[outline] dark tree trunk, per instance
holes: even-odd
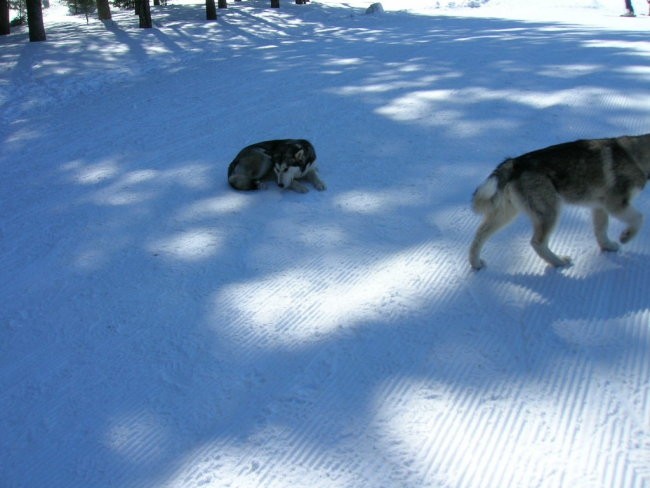
[[[111,20],[112,18],[111,12],[108,0],[96,0],[97,9],[98,15],[99,20]]]
[[[226,9],[227,7],[227,0],[218,0],[218,8],[222,9]]]
[[[209,20],[216,20],[217,18],[217,12],[216,7],[215,0],[206,0],[206,19]]]
[[[46,40],[46,35],[44,27],[41,0],[26,0],[26,3],[28,20],[29,38],[30,42],[38,42]]]
[[[139,20],[139,28],[152,28],[152,21],[149,0],[139,0],[135,3],[139,6],[138,10]]]
[[[10,34],[10,23],[9,4],[8,0],[0,0],[0,35],[6,35]]]
[[[271,7],[274,8],[279,8],[280,6],[280,0],[271,0]]]

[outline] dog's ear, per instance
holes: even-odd
[[[296,160],[303,161],[304,161],[305,157],[304,149],[301,148],[298,152],[296,152],[294,156]]]

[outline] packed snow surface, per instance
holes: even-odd
[[[523,217],[489,241],[483,253],[489,267],[472,273],[466,255],[479,219],[469,208],[470,194],[503,158],[572,139],[650,132],[650,21],[645,0],[634,0],[637,18],[621,18],[623,0],[471,1],[385,0],[383,14],[365,15],[369,1],[313,1],[305,6],[283,0],[280,10],[254,0],[230,3],[215,22],[206,22],[203,4],[175,3],[153,8],[154,29],[140,30],[132,13],[114,10],[110,23],[70,16],[58,4],[45,11],[47,42],[29,43],[23,27],[0,40],[0,487],[42,488],[337,487],[343,488],[650,487],[650,225],[618,253],[601,254],[592,235],[589,210],[567,206],[550,246],[574,259],[573,267],[551,270],[529,248],[530,225]],[[244,145],[271,138],[306,138],[313,141],[327,191],[298,194],[276,188],[242,194],[227,187],[226,167]],[[650,195],[638,196],[636,206],[650,216]]]

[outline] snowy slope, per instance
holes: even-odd
[[[491,240],[484,249],[488,269],[471,273],[465,254],[478,220],[467,205],[473,189],[503,157],[570,139],[648,132],[650,125],[650,18],[622,19],[617,5],[599,1],[487,2],[479,8],[449,8],[449,2],[385,1],[386,14],[364,16],[366,1],[324,1],[272,10],[262,1],[232,2],[216,23],[205,23],[202,4],[175,4],[154,9],[155,29],[139,30],[132,14],[117,11],[108,25],[47,12],[47,43],[29,44],[21,29],[0,39],[0,270],[0,486],[5,487],[501,487],[650,487],[650,226],[615,256],[598,252],[586,210],[566,208],[552,247],[575,258],[573,268],[550,271],[529,247],[529,226],[522,218]],[[299,195],[274,188],[258,193],[235,193],[226,184],[226,166],[243,145],[273,137],[306,137],[314,142],[328,191]],[[648,192],[638,197],[636,206],[650,216]]]

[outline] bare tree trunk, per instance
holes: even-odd
[[[136,3],[139,7],[138,9],[139,21],[139,28],[152,28],[152,21],[149,0],[137,0]]]
[[[216,20],[217,18],[217,12],[216,7],[215,0],[206,0],[206,19],[209,20]]]
[[[227,8],[227,0],[218,0],[218,8],[223,9]]]
[[[10,34],[10,23],[9,4],[8,0],[0,0],[0,35],[6,35]]]
[[[26,3],[28,20],[29,38],[30,42],[38,42],[46,40],[46,35],[44,27],[41,0],[26,0]]]
[[[99,20],[111,20],[112,18],[111,12],[108,0],[96,0],[98,16]]]
[[[271,0],[271,7],[274,8],[279,8],[280,6],[280,0]]]

